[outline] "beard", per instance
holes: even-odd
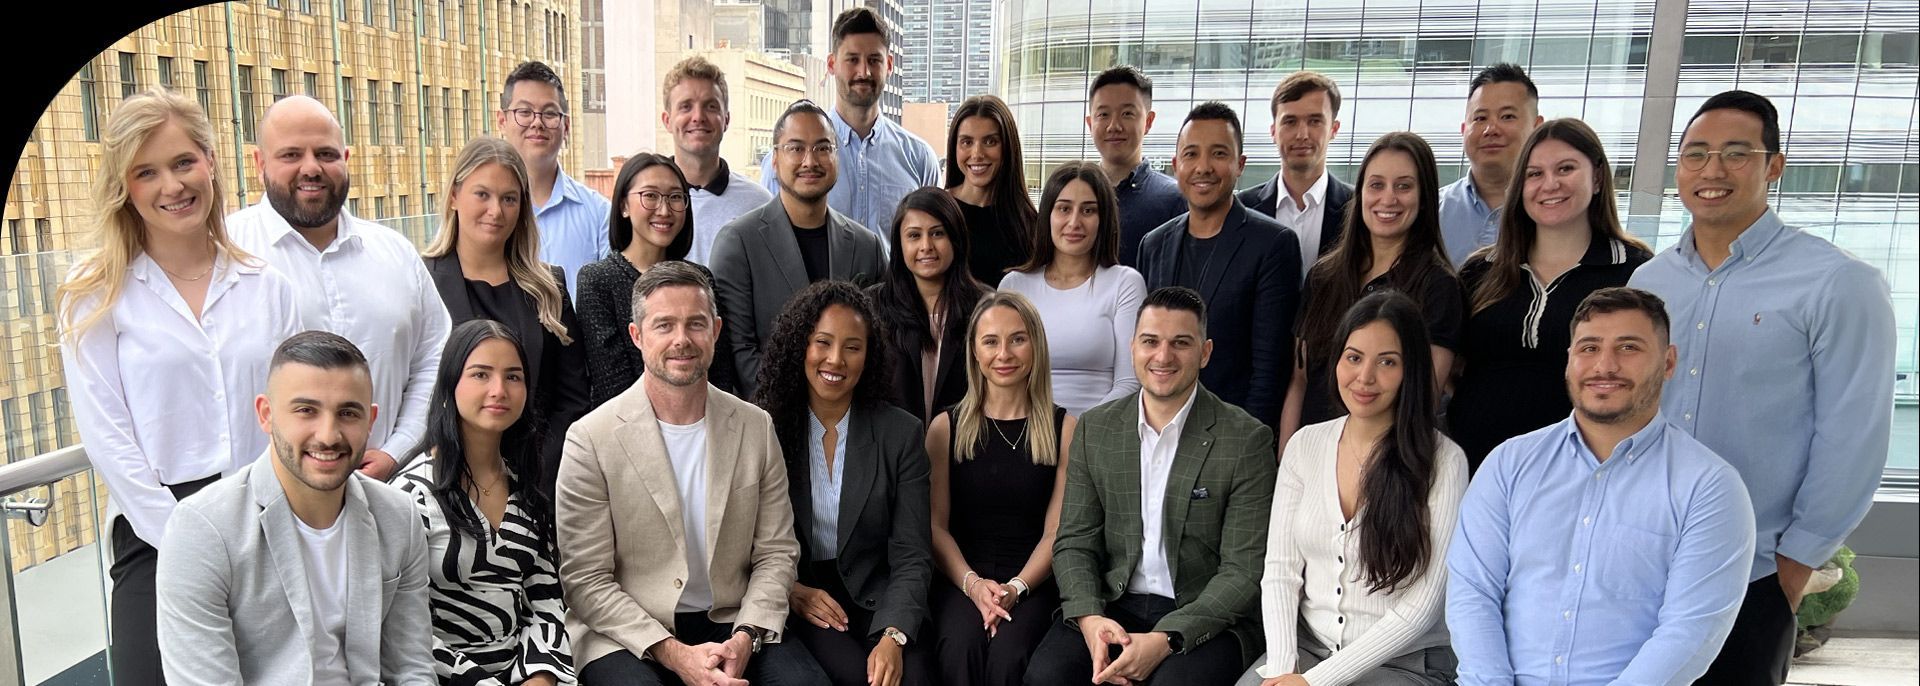
[[[672,386],[683,387],[705,383],[711,361],[696,365],[694,369],[683,372],[675,372],[668,365],[668,356],[683,355],[690,351],[684,349],[673,349],[665,352],[659,357],[646,360],[645,369],[646,374],[654,377]]]
[[[1581,401],[1581,390],[1578,383],[1570,383],[1569,391],[1576,409],[1581,415],[1594,422],[1601,424],[1617,424],[1630,418],[1649,415],[1658,405],[1664,383],[1664,379],[1657,373],[1648,378],[1635,381],[1630,391],[1629,402],[1622,408],[1610,411],[1596,410]]]
[[[884,85],[875,80],[850,81],[840,96],[854,106],[863,108],[872,107],[880,98],[884,89]],[[855,84],[866,84],[870,86],[863,94],[854,88]]]
[[[322,227],[336,220],[350,190],[350,179],[343,178],[337,186],[322,177],[319,182],[327,187],[327,194],[323,197],[319,207],[313,208],[304,207],[294,196],[294,186],[302,181],[296,179],[292,184],[282,185],[266,181],[266,195],[269,203],[289,224],[298,229],[308,229]]]
[[[345,470],[337,477],[306,473],[301,467],[301,451],[275,431],[270,432],[271,443],[276,458],[287,473],[307,487],[316,491],[327,492],[340,490],[356,471],[362,452],[344,439],[332,445],[314,446],[322,450],[335,450],[346,455],[340,459],[352,461],[352,468]]]

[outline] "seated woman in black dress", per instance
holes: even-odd
[[[1340,241],[1309,270],[1296,323],[1295,369],[1283,410],[1278,444],[1284,447],[1297,429],[1345,415],[1347,410],[1331,383],[1337,330],[1349,307],[1367,294],[1390,288],[1407,294],[1418,304],[1427,323],[1437,390],[1446,386],[1462,320],[1463,295],[1445,250],[1439,223],[1437,170],[1430,146],[1413,132],[1392,132],[1374,141],[1359,167],[1356,197],[1349,204]]]
[[[927,459],[919,420],[889,402],[889,347],[869,298],[849,282],[822,280],[796,293],[776,321],[759,373],[755,402],[768,412],[787,463],[796,537],[801,544],[802,564],[790,594],[787,634],[803,643],[835,684],[845,686],[930,684],[922,626],[928,614],[926,597],[931,574]]]
[[[527,385],[532,389],[535,425],[543,434],[538,487],[550,500],[566,428],[588,409],[588,372],[582,346],[577,344],[578,325],[560,267],[544,264],[539,258],[539,236],[529,198],[528,173],[519,153],[505,140],[488,136],[473,139],[456,158],[439,233],[422,254],[454,327],[473,319],[493,319],[513,330],[522,343],[528,360]]]
[[[684,260],[692,248],[693,222],[689,183],[670,157],[643,152],[625,161],[616,177],[609,221],[609,256],[582,266],[579,272],[579,315],[587,357],[591,370],[590,406],[597,407],[630,387],[645,367],[627,326],[632,322],[632,288],[642,272],[663,260]],[[732,355],[716,353],[707,379],[715,386],[730,392],[734,391]],[[711,281],[712,275],[705,266],[696,265]]]
[[[551,686],[575,681],[565,623],[566,607],[559,583],[551,505],[530,478],[537,466],[538,450],[524,412],[529,401],[525,373],[528,362],[515,333],[492,320],[471,320],[456,327],[448,337],[432,396],[421,456],[397,480],[397,486],[413,495],[428,536],[434,660],[440,684]]]
[[[1572,411],[1564,379],[1571,339],[1570,325],[1575,307],[1596,289],[1626,285],[1634,270],[1652,257],[1647,245],[1623,231],[1617,213],[1611,167],[1597,135],[1584,122],[1571,118],[1548,121],[1534,130],[1521,149],[1521,182],[1509,186],[1497,242],[1472,254],[1459,273],[1468,301],[1459,376],[1448,410],[1452,436],[1463,449],[1473,470],[1500,442],[1562,420]]]
[[[969,97],[956,109],[949,126],[945,186],[959,203],[970,237],[969,268],[979,282],[996,287],[1006,272],[1029,261],[1031,235],[1037,212],[1026,189],[1022,149],[1018,130],[1009,107],[995,95]]]
[[[969,234],[956,201],[944,190],[925,186],[906,195],[893,217],[889,265],[883,279],[866,290],[891,338],[894,402],[924,421],[936,411],[958,402],[968,389],[964,369],[966,321],[983,295],[992,290],[972,276],[968,263]]]
[[[937,564],[946,583],[935,583],[932,598],[937,627],[935,650],[940,672],[948,683],[981,686],[1020,685],[1030,656],[1047,631],[1061,598],[1051,578],[1053,545],[1065,484],[1065,467],[1076,420],[1052,401],[1047,336],[1036,308],[1021,294],[1001,290],[988,296],[975,311],[969,327],[968,392],[958,405],[934,418],[927,429],[927,451],[930,459],[933,544]]]

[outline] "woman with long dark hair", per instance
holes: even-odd
[[[475,318],[456,327],[448,337],[430,403],[427,432],[418,452],[424,455],[400,475],[396,485],[413,495],[427,531],[435,668],[442,684],[551,684],[575,682],[565,621],[566,609],[558,578],[551,502],[535,486],[540,444],[528,412],[527,358],[515,332],[498,322]]]
[[[948,135],[945,185],[959,203],[972,241],[968,260],[975,278],[990,286],[997,285],[1007,271],[1028,261],[1033,222],[1037,213],[1027,193],[1022,149],[1018,129],[1010,108],[996,96],[982,95],[968,98],[954,111]]]
[[[1445,556],[1468,478],[1462,450],[1439,431],[1436,415],[1438,399],[1426,322],[1416,302],[1389,288],[1363,297],[1338,322],[1339,350],[1329,351],[1332,380],[1349,412],[1342,417],[1301,428],[1286,445],[1277,478],[1261,592],[1268,655],[1241,679],[1242,686],[1340,686],[1357,683],[1453,684],[1455,665],[1442,615],[1445,597]]]
[[[1131,342],[1140,305],[1147,292],[1143,276],[1132,268],[1118,264],[1120,229],[1116,196],[1099,165],[1089,162],[1070,162],[1053,171],[1042,188],[1041,207],[1047,214],[1036,222],[1030,259],[1001,280],[1001,289],[1023,294],[1050,325],[1047,330],[1054,398],[1075,417],[1102,403],[1126,397],[1140,388],[1132,367]]]
[[[694,224],[690,185],[671,157],[643,152],[626,160],[616,177],[612,197],[616,200],[609,214],[609,256],[582,266],[578,275],[578,314],[591,373],[590,403],[595,408],[630,387],[645,367],[627,327],[632,321],[632,288],[643,271],[666,260],[685,260],[693,244]],[[734,390],[733,355],[720,350],[708,372],[709,383],[729,392]],[[711,280],[713,275],[705,266],[695,265]]]
[[[970,235],[959,206],[945,190],[925,186],[906,195],[892,221],[889,264],[883,279],[866,290],[891,338],[895,403],[922,420],[959,401],[968,387],[959,361],[965,357],[965,321],[981,298],[992,289],[974,278],[969,268]]]
[[[1587,295],[1602,288],[1626,285],[1635,270],[1653,256],[1646,245],[1623,230],[1616,211],[1612,170],[1597,134],[1582,121],[1570,118],[1547,121],[1530,134],[1520,153],[1520,182],[1509,186],[1497,242],[1474,253],[1461,268],[1461,282],[1469,298],[1461,351],[1461,373],[1449,406],[1450,434],[1466,451],[1471,472],[1493,448],[1506,440],[1562,420],[1573,410],[1564,381],[1574,310]]]
[[[933,544],[936,564],[947,583],[934,585],[932,602],[937,624],[935,653],[943,676],[948,683],[982,686],[1011,686],[1021,684],[1029,658],[1045,634],[1061,596],[1052,580],[1053,541],[1065,488],[1066,457],[1077,420],[1052,401],[1047,333],[1038,311],[1019,293],[1000,291],[989,295],[974,312],[968,327],[967,393],[957,406],[930,421],[926,441],[930,461]]]
[[[1427,337],[1435,364],[1431,366],[1436,391],[1445,388],[1462,319],[1462,292],[1447,256],[1439,225],[1437,170],[1432,150],[1422,138],[1406,131],[1385,134],[1372,144],[1359,167],[1356,199],[1347,206],[1346,227],[1334,249],[1319,259],[1307,275],[1300,316],[1296,318],[1295,370],[1282,413],[1280,439],[1282,446],[1299,427],[1336,418],[1347,411],[1331,383],[1330,367],[1338,349],[1337,327],[1347,310],[1364,295],[1389,288],[1412,297],[1427,323]]]
[[[837,685],[917,686],[931,682],[922,627],[928,614],[926,597],[931,576],[928,464],[919,420],[887,401],[891,393],[888,339],[869,298],[851,283],[822,280],[795,294],[776,320],[759,372],[755,402],[768,412],[787,463],[795,532],[801,546],[802,564],[790,594],[788,633],[802,642]]]

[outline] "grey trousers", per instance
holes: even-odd
[[[1395,657],[1352,682],[1352,686],[1451,686],[1456,676],[1457,660],[1449,646],[1438,646],[1408,653]],[[1298,653],[1296,672],[1303,673],[1331,656],[1331,651],[1324,647],[1303,624],[1297,633]],[[1263,680],[1256,670],[1267,663],[1267,657],[1263,654],[1243,676],[1235,686],[1258,686]]]

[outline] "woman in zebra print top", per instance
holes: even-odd
[[[432,398],[422,457],[398,478],[399,487],[415,496],[428,536],[436,671],[442,684],[497,686],[570,684],[576,682],[564,623],[565,605],[557,574],[550,505],[535,486],[539,444],[528,403],[525,354],[512,330],[492,320],[471,320],[456,327],[449,336]]]

